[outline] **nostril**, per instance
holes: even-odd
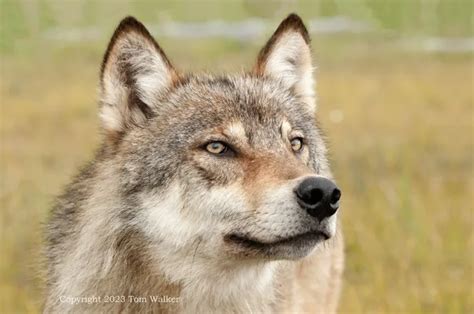
[[[312,191],[311,189],[310,198],[306,202],[313,205],[318,203],[323,199],[324,195],[323,191],[320,189],[313,189]]]
[[[340,190],[336,188],[336,190],[335,188],[331,195],[330,202],[331,204],[335,204],[336,203],[340,200],[341,196],[341,192]]]

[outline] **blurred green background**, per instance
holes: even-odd
[[[40,312],[42,279],[39,264],[42,225],[54,198],[82,164],[90,158],[99,141],[96,106],[99,66],[109,38],[122,16],[133,15],[145,23],[178,68],[188,70],[238,71],[251,66],[259,49],[281,20],[292,11],[300,14],[312,32],[319,98],[318,116],[329,137],[333,170],[344,192],[343,217],[347,258],[340,313],[474,313],[473,270],[473,118],[473,88],[474,54],[473,2],[468,0],[411,0],[239,1],[102,1],[0,0],[0,105],[0,170],[0,233],[0,313]]]

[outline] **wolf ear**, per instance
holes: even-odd
[[[286,19],[281,22],[277,29],[259,53],[257,63],[253,70],[257,75],[270,77],[280,81],[285,86],[293,91],[312,112],[315,110],[315,104],[313,70],[311,57],[310,40],[308,32],[301,19],[297,14],[290,14]]]
[[[106,51],[101,68],[100,115],[103,126],[107,133],[114,136],[121,134],[131,125],[138,125],[154,114],[153,110],[159,99],[173,84],[177,78],[176,72],[162,50],[144,26],[133,17],[127,17],[121,21],[113,35]]]

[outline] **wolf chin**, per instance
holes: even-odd
[[[293,13],[283,21],[261,51],[252,70],[234,75],[187,74],[177,71],[157,43],[143,25],[132,17],[125,18],[117,28],[106,51],[101,69],[99,110],[103,134],[103,141],[93,161],[84,168],[58,200],[50,215],[46,235],[47,284],[44,311],[57,313],[80,312],[127,312],[194,313],[335,312],[339,294],[343,260],[342,236],[337,226],[340,191],[332,179],[326,156],[326,147],[315,119],[316,107],[309,35],[301,19]]]

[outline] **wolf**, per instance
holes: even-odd
[[[46,230],[46,281],[44,313],[112,312],[117,313],[290,313],[309,312],[332,313],[337,309],[343,266],[343,238],[337,223],[341,193],[331,174],[323,135],[315,119],[316,97],[309,35],[301,19],[294,13],[283,20],[258,55],[256,63],[250,70],[237,74],[195,74],[178,71],[145,27],[132,16],[122,20],[111,39],[101,65],[99,111],[102,133],[102,142],[92,162],[86,165],[57,201],[50,214]]]

